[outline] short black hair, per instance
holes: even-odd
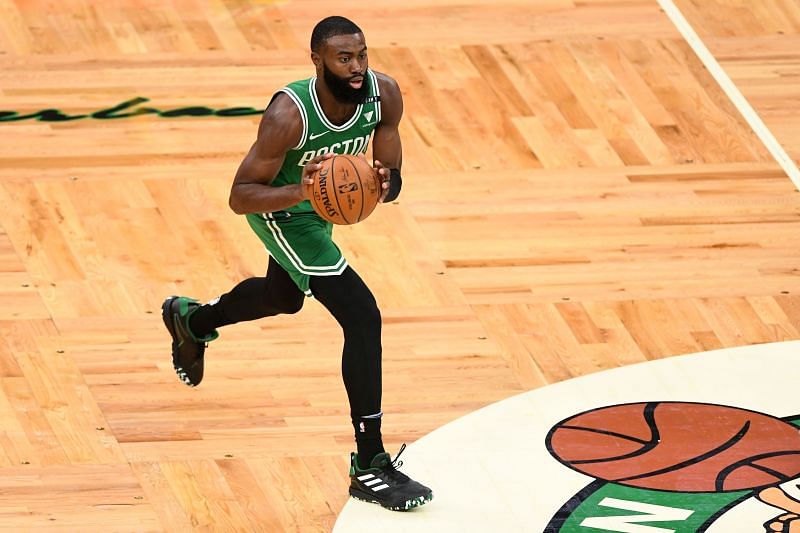
[[[330,16],[318,22],[312,31],[310,45],[312,51],[318,52],[320,47],[329,38],[340,35],[347,35],[363,33],[361,29],[353,22],[345,17],[337,16]]]

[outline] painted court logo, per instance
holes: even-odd
[[[640,533],[698,532],[800,532],[800,416],[782,419],[742,408],[702,403],[678,402],[648,402],[606,406],[572,416],[551,427],[545,443],[551,455],[565,466],[596,479],[564,504],[546,527],[545,532],[614,531]]]
[[[43,122],[65,122],[86,119],[106,120],[113,119],[124,119],[148,115],[153,115],[166,118],[201,117],[215,116],[220,117],[235,117],[261,115],[265,110],[248,107],[233,107],[218,109],[194,105],[166,110],[140,105],[150,101],[149,97],[135,97],[114,106],[86,113],[71,114],[56,108],[48,108],[30,112],[24,112],[13,110],[0,110],[0,122],[16,122],[28,120],[35,120]]]

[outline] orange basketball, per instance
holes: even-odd
[[[595,478],[633,487],[682,492],[724,492],[759,488],[787,481],[800,475],[800,434],[797,427],[785,421],[765,414],[728,406],[683,402],[650,402],[610,406],[581,413],[565,420],[553,427],[547,437],[547,446],[552,455],[566,466]]]
[[[350,155],[338,155],[322,161],[322,168],[313,175],[315,183],[306,186],[309,199],[316,212],[322,217],[335,224],[345,225],[354,224],[367,218],[374,210],[379,200],[381,193],[380,183],[375,171],[365,159]]]

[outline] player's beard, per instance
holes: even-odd
[[[345,104],[359,104],[363,103],[369,94],[369,86],[366,72],[361,76],[354,76],[343,78],[338,76],[328,69],[323,61],[323,73],[324,81],[336,100]],[[353,77],[362,77],[363,81],[361,86],[358,90],[348,84]]]

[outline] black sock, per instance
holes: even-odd
[[[374,457],[381,453],[385,452],[382,441],[381,432],[381,418],[352,417],[352,421],[355,431],[355,437],[357,446],[358,462],[359,468],[364,469],[369,468]]]
[[[205,337],[218,327],[224,324],[225,320],[220,312],[220,308],[212,303],[202,305],[192,314],[189,320],[189,328],[194,335],[199,338]]]
[[[238,322],[257,319],[277,313],[266,305],[267,295],[267,278],[250,278],[241,282],[229,292],[197,309],[190,318],[189,326],[193,334],[198,337],[203,337],[215,329],[220,327]]]

